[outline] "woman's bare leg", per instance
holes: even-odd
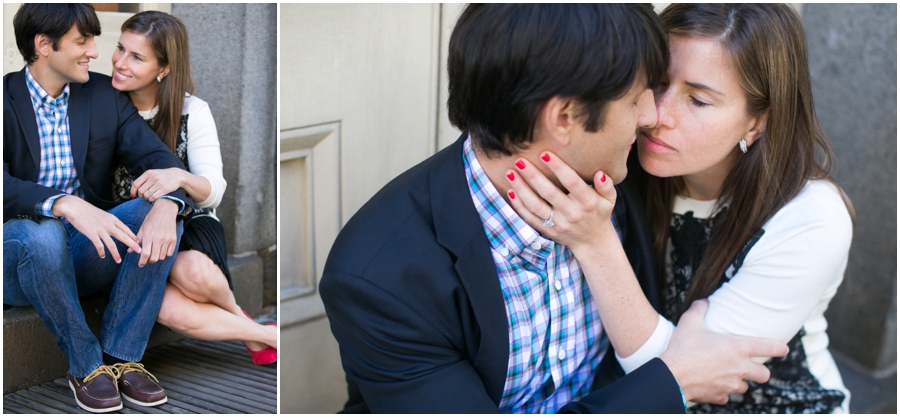
[[[219,267],[204,253],[193,250],[179,252],[169,277],[169,283],[180,291],[182,296],[198,304],[203,304],[216,307],[242,321],[262,328],[271,327],[273,335],[277,333],[274,326],[262,326],[254,322],[243,314],[241,309],[236,303],[233,292],[228,286],[226,278]],[[267,345],[278,348],[275,337],[271,337],[262,342],[254,339],[215,339],[219,340],[242,340],[253,350],[261,350]]]
[[[212,341],[235,340],[243,341],[249,345],[254,342],[262,348],[266,345],[277,346],[277,328],[273,326],[264,326],[242,317],[238,317],[215,305],[204,303],[198,303],[185,296],[178,288],[171,284],[167,284],[162,306],[158,318],[158,322],[181,334],[195,339]]]

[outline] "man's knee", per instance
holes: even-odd
[[[3,224],[4,246],[4,259],[6,260],[10,257],[19,257],[31,255],[46,257],[52,259],[59,259],[64,251],[68,250],[69,233],[61,220],[52,218],[47,218],[37,222],[19,219],[11,220]]]
[[[144,219],[151,209],[153,204],[142,198],[136,198],[122,203],[111,210],[109,212],[115,216],[127,226],[131,229],[133,233],[137,233]]]

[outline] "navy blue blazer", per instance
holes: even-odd
[[[468,191],[462,159],[464,134],[457,142],[392,180],[353,216],[336,239],[326,263],[320,289],[333,334],[338,342],[350,397],[344,411],[390,413],[497,413],[507,371],[509,353],[508,324],[501,288],[487,238]],[[562,412],[609,413],[684,413],[681,395],[672,374],[661,360],[654,359],[630,374],[610,383],[609,375],[595,375],[594,392],[562,408]],[[656,303],[652,249],[645,223],[626,220],[629,228],[625,246],[650,301]],[[620,190],[619,198],[628,210],[643,208],[630,206],[631,191]],[[606,379],[607,386],[600,388],[599,379]]]
[[[75,167],[86,201],[103,210],[108,210],[120,203],[111,200],[110,173],[120,160],[132,176],[137,177],[148,169],[185,168],[181,162],[162,142],[126,96],[112,87],[110,77],[91,72],[87,84],[71,83],[68,111],[71,145]],[[40,220],[34,209],[41,200],[60,194],[58,190],[36,184],[40,166],[40,141],[36,119],[23,70],[3,76],[3,99],[4,223],[12,218]],[[169,195],[184,201],[187,206],[193,208],[193,202],[182,188]]]

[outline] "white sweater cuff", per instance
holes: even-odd
[[[633,354],[627,358],[623,358],[616,353],[616,357],[626,374],[638,368],[650,360],[662,354],[667,347],[670,338],[674,330],[673,324],[661,316],[658,316],[658,322],[655,330],[644,344]]]

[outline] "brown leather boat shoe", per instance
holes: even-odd
[[[76,378],[70,373],[67,374],[69,385],[75,396],[76,403],[84,410],[95,413],[101,413],[119,410],[122,408],[122,404],[116,381],[117,374],[113,368],[106,365],[102,365],[85,378]]]
[[[155,406],[167,402],[167,396],[165,391],[159,384],[158,379],[144,369],[143,364],[132,362],[115,364],[118,376],[118,385],[122,398],[127,401],[143,406]]]

